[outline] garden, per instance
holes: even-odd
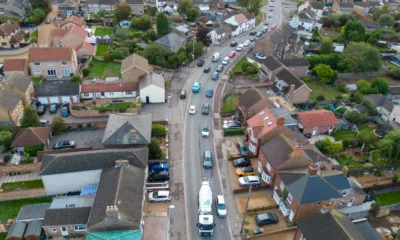
[[[223,105],[220,111],[222,114],[225,113],[231,113],[235,112],[238,107],[239,101],[239,99],[240,95],[234,94],[232,95],[226,95],[223,101]]]
[[[249,79],[254,80],[258,80],[258,75],[257,75],[259,67],[258,63],[254,61],[250,62],[247,57],[243,57],[235,66],[233,69],[233,75],[242,76],[244,76]]]
[[[126,112],[128,108],[129,109],[138,107],[136,102],[131,102],[113,103],[109,103],[105,102],[103,105],[102,102],[94,102],[96,103],[91,102],[90,104],[82,105],[76,105],[72,106],[72,110],[82,111],[83,110],[96,110],[100,113],[113,112]]]
[[[31,181],[15,182],[4,183],[1,185],[1,189],[3,189],[3,192],[8,192],[24,190],[31,189],[39,188],[43,188],[44,186],[42,180],[35,180]]]
[[[117,62],[109,61],[99,61],[94,59],[90,62],[88,70],[88,72],[85,77],[90,78],[94,78],[98,77],[102,79],[104,79],[107,77],[117,77],[121,76],[121,63]]]
[[[31,198],[17,200],[7,201],[0,202],[0,222],[5,223],[10,219],[16,218],[17,217],[21,207],[25,205],[35,204],[46,203],[51,203],[53,198],[53,196],[45,196],[47,197]]]
[[[169,150],[166,146],[167,140],[166,135],[167,137],[167,129],[164,125],[160,124],[153,124],[152,127],[152,132],[151,137],[152,135],[151,141],[149,145],[149,159],[167,159],[168,155],[167,151]]]
[[[95,34],[93,35],[98,36],[111,36],[109,35],[113,34],[113,29],[111,28],[101,28],[97,27],[95,31]]]
[[[106,44],[98,44],[97,47],[96,52],[96,56],[103,56],[107,53],[108,49],[108,45]]]
[[[374,200],[380,204],[381,206],[385,206],[398,203],[400,202],[400,190],[396,191],[388,192],[385,193],[377,194],[374,195]]]

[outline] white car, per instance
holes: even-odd
[[[247,40],[242,44],[246,47],[250,45],[250,41],[248,40]]]
[[[149,193],[148,197],[148,201],[152,203],[155,202],[169,202],[171,200],[171,196],[169,191],[156,191]]]
[[[239,44],[237,48],[236,47],[236,51],[242,51],[244,47],[244,45],[243,44]]]
[[[229,62],[229,57],[225,57],[223,61],[222,62],[223,65],[227,65]]]
[[[267,58],[264,54],[259,54],[261,53],[257,54],[256,55],[255,57],[260,60],[263,60]]]
[[[202,131],[201,136],[204,137],[209,137],[210,133],[210,130],[209,125],[204,124],[202,127]]]
[[[260,178],[257,176],[248,176],[244,177],[240,177],[238,180],[239,185],[242,187],[250,186],[250,185],[258,187],[259,185],[260,187]]]
[[[224,198],[224,196],[222,195],[218,195],[216,198],[215,205],[216,203],[217,213],[219,217],[226,217],[227,213],[227,209],[226,204]]]
[[[191,105],[189,109],[189,114],[195,114],[196,112],[196,106],[192,105]]]
[[[268,18],[272,18],[273,17],[272,13],[268,15]]]

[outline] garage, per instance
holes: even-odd
[[[59,98],[57,97],[49,97],[50,103],[51,104],[55,104],[53,103],[59,104]]]
[[[61,99],[62,97],[62,101],[63,105],[65,103],[70,103],[70,97],[68,96],[62,96]]]
[[[140,93],[140,99],[141,101],[147,103],[145,104],[154,103],[161,103],[165,102],[165,88],[164,77],[160,74],[152,73],[154,74],[148,74],[140,79],[139,85]]]
[[[79,90],[79,83],[74,83],[69,81],[61,80],[56,80],[52,81],[44,81],[40,84],[35,87],[36,96],[40,102],[42,98],[44,104],[61,104],[65,102],[67,103],[71,103],[71,101],[75,101],[78,102]],[[71,100],[71,96],[72,98],[73,100]]]
[[[46,97],[40,97],[39,96],[38,101],[42,103],[40,104],[48,104],[48,98]]]

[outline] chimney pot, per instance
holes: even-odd
[[[127,160],[116,160],[116,162],[115,167],[117,168],[122,166],[126,167],[129,166],[129,161]],[[110,208],[113,208],[113,206],[110,206]],[[116,207],[115,205],[114,207]]]
[[[318,171],[318,166],[315,164],[311,164],[309,167],[308,171],[309,175],[316,175]]]

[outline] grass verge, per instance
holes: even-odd
[[[45,196],[47,197],[33,198],[24,199],[8,201],[0,202],[0,221],[4,223],[5,223],[10,219],[16,218],[22,206],[32,204],[49,203],[51,202],[53,197],[51,196]]]
[[[1,186],[4,192],[10,192],[14,191],[18,189],[26,189],[43,188],[44,186],[42,180],[34,180],[32,181],[14,182],[7,183],[3,183]]]

